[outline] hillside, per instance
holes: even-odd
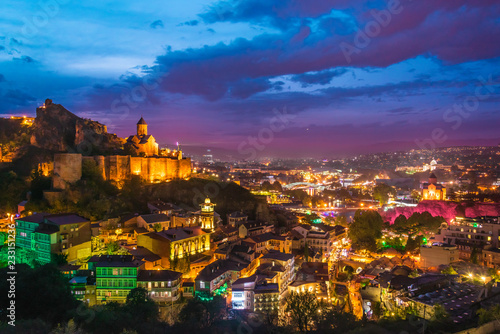
[[[107,133],[106,126],[95,121],[81,118],[72,113],[59,104],[55,104],[48,98],[43,106],[36,109],[36,118],[30,140],[31,145],[47,150],[58,152],[77,152],[86,155],[107,154],[116,153],[122,148],[123,140],[115,135]]]
[[[0,155],[0,161],[4,160],[9,161],[15,158],[18,148],[29,144],[32,131],[32,126],[24,122],[22,118],[0,118],[0,146],[1,150]]]

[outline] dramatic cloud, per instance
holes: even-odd
[[[37,8],[7,0],[6,7],[13,9],[0,13],[3,34],[0,38],[0,113],[27,113],[48,97],[77,113],[103,121],[121,136],[129,135],[141,113],[151,123],[151,129],[161,144],[179,140],[192,147],[197,145],[222,147],[234,151],[245,138],[256,135],[267,126],[277,110],[284,110],[294,117],[286,129],[275,134],[273,140],[261,154],[314,155],[380,150],[416,146],[415,141],[439,126],[447,131],[449,145],[476,139],[494,144],[498,141],[500,65],[500,2],[492,0],[437,0],[433,1],[363,0],[198,0],[185,4],[151,0],[146,8],[124,3],[122,10],[110,12],[106,2],[73,3],[62,6],[57,16],[29,37],[19,34],[18,17],[33,17]],[[445,120],[448,110],[474,96],[479,88],[487,96],[456,132]]]

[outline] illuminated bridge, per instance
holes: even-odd
[[[288,190],[302,189],[313,188],[321,190],[323,190],[327,188],[327,185],[321,185],[305,182],[298,182],[294,183],[291,183],[283,186],[283,188],[287,189]]]

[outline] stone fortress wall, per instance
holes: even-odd
[[[191,158],[160,157],[143,157],[121,156],[116,155],[110,156],[84,156],[74,153],[62,153],[54,155],[54,170],[52,184],[54,189],[60,190],[65,189],[67,185],[75,182],[81,179],[82,173],[82,164],[86,161],[92,160],[95,161],[104,179],[118,182],[128,179],[133,175],[138,175],[148,182],[160,182],[180,178],[189,178],[191,175]]]

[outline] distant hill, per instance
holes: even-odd
[[[39,148],[56,152],[70,152],[81,153],[84,155],[110,154],[119,152],[122,148],[124,140],[113,134],[108,133],[106,126],[95,121],[81,118],[72,113],[59,104],[55,104],[48,98],[43,106],[36,109],[36,117],[30,141],[31,145],[35,146]]]

